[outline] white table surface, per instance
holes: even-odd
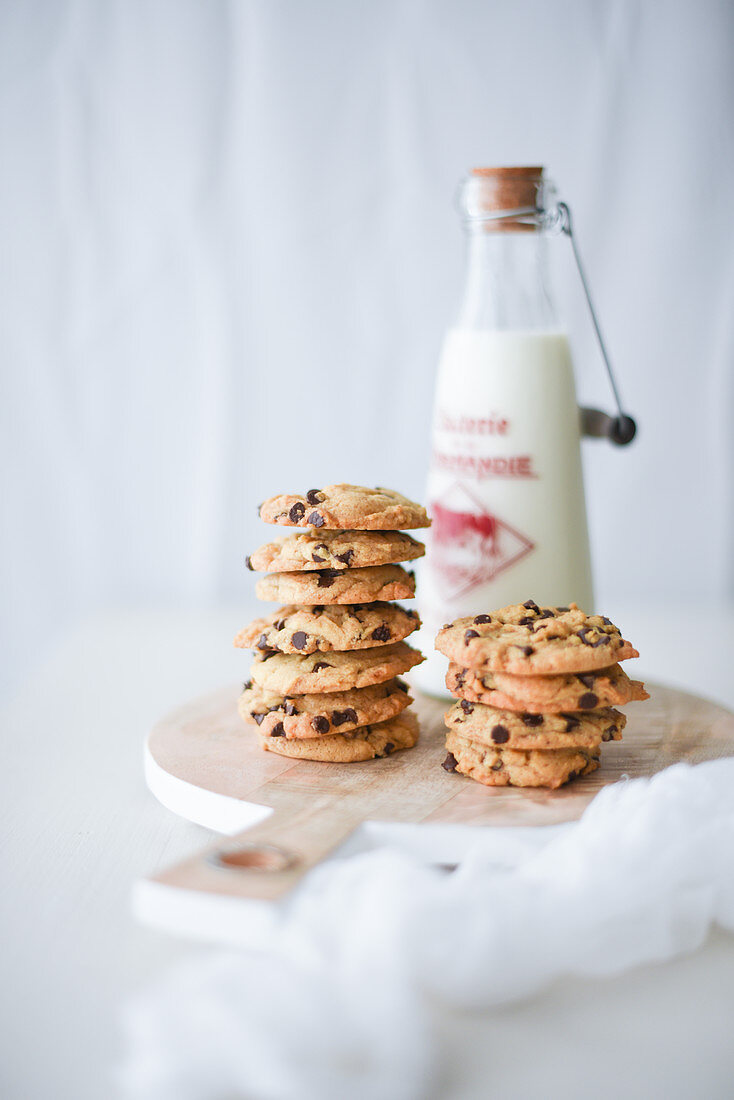
[[[170,707],[217,686],[246,678],[247,656],[233,650],[229,641],[248,616],[235,610],[217,612],[125,612],[101,616],[75,631],[38,668],[4,716],[5,771],[1,838],[4,885],[1,896],[0,1094],[5,1098],[101,1099],[116,1095],[109,1076],[123,1056],[117,1015],[127,996],[200,947],[136,925],[129,912],[132,881],[180,859],[205,844],[208,833],[167,813],[146,791],[141,772],[141,745],[150,725]],[[716,930],[696,954],[606,980],[564,979],[538,997],[498,1011],[436,1017],[443,1067],[435,1096],[458,1098],[564,1097],[729,1098],[734,1092],[734,938]],[[731,651],[734,611],[661,608],[607,607],[642,652],[635,673],[707,695],[734,709]],[[436,965],[450,965],[450,951],[437,945]]]

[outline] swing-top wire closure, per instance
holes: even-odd
[[[617,417],[609,417],[599,410],[583,409],[584,434],[596,436],[605,436],[619,446],[628,444],[634,439],[637,430],[635,420],[623,410],[620,396],[595,309],[574,233],[570,207],[564,202],[560,202],[548,210],[528,206],[509,210],[474,212],[466,220],[474,224],[506,220],[512,220],[527,224],[534,224],[545,230],[560,232],[569,238],[578,272],[618,412]]]

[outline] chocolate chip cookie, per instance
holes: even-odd
[[[315,653],[308,656],[292,654],[257,654],[250,671],[251,680],[259,687],[281,696],[328,692],[340,692],[384,682],[404,673],[424,660],[423,656],[404,642],[348,652]]]
[[[627,717],[619,711],[609,707],[583,713],[573,712],[550,714],[522,713],[468,701],[464,699],[450,706],[444,717],[447,726],[460,736],[491,747],[506,747],[511,749],[550,750],[565,748],[598,748],[603,741],[621,740]]]
[[[378,601],[368,604],[322,606],[285,605],[270,615],[253,621],[235,637],[234,646],[241,648],[255,648],[265,652],[274,651],[307,654],[315,652],[348,651],[375,647],[400,641],[420,627],[421,623],[418,613],[395,604]]]
[[[606,667],[639,654],[609,619],[598,615],[587,615],[574,604],[567,607],[539,607],[532,599],[521,605],[511,605],[493,612],[459,619],[443,628],[437,635],[436,648],[461,667],[523,675],[552,675],[573,672],[583,672]]]
[[[528,750],[493,748],[461,736],[451,729],[446,738],[447,755],[442,766],[449,772],[459,772],[487,786],[543,787],[554,789],[573,779],[590,773],[599,767],[598,750],[579,748],[565,748],[553,750]]]
[[[327,530],[304,531],[266,543],[245,559],[250,570],[272,573],[329,569],[341,570],[381,565],[417,559],[425,555],[425,545],[402,531],[381,531]]]
[[[650,698],[642,682],[630,679],[619,664],[595,671],[547,676],[514,675],[510,673],[479,671],[450,663],[446,678],[446,687],[458,698],[515,711],[524,711],[532,714],[553,713],[564,711],[588,711],[612,705],[621,705]]]
[[[310,489],[302,495],[278,495],[264,502],[259,509],[260,518],[269,523],[287,526],[322,528],[344,530],[396,530],[429,527],[430,523],[425,508],[392,490],[380,487],[369,488],[347,484],[337,484],[318,489]]]
[[[375,601],[413,598],[415,591],[415,576],[396,564],[343,570],[326,569],[317,571],[270,574],[257,581],[256,594],[260,600],[312,605],[369,603]]]
[[[316,738],[298,739],[288,739],[284,737],[259,737],[261,747],[284,756],[334,763],[348,763],[388,756],[397,751],[413,747],[418,740],[419,728],[416,716],[411,711],[406,711],[396,717],[383,722],[357,728],[346,734],[335,733]]]
[[[337,733],[342,734],[357,728],[388,720],[403,711],[413,700],[404,681],[396,678],[383,683],[343,692],[281,696],[263,690],[254,685],[246,686],[238,702],[238,708],[243,720],[257,724],[261,737],[312,738]]]

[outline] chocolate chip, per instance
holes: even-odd
[[[386,742],[383,750],[385,755],[389,755],[393,751],[395,747],[394,743],[390,742]]]
[[[307,645],[308,635],[303,631],[297,631],[292,635],[291,640],[292,644],[296,649],[301,650]]]
[[[332,569],[320,570],[315,572],[318,579],[318,587],[326,587],[331,586],[336,578],[340,575],[340,571]]]
[[[308,517],[308,523],[313,526],[319,528],[325,525],[325,521],[322,515],[314,510]]]
[[[612,740],[615,732],[616,734],[617,728],[615,725],[612,725],[606,729],[605,729],[602,735],[602,740],[607,741]]]
[[[317,661],[312,668],[312,672],[317,672],[325,668],[329,668],[334,666],[332,666],[326,662],[321,661]]]
[[[297,708],[291,701],[285,701],[284,711],[286,715],[291,716],[297,715],[299,713]]]
[[[569,773],[568,780],[569,782],[577,778],[578,774],[578,772],[574,770]]]
[[[487,614],[481,614],[477,616],[473,620],[475,624],[483,624],[492,622],[491,616]]]
[[[465,682],[466,674],[466,670],[463,670],[457,674],[455,682],[457,689],[463,686]]]
[[[280,632],[284,627],[285,625],[285,620],[278,620],[273,624],[275,629]]]
[[[248,681],[243,683],[243,691],[251,690],[252,686],[252,682],[253,681],[249,680]]]
[[[470,702],[464,699],[460,700],[460,706],[462,710],[465,714],[469,714],[473,713],[474,708]]]
[[[524,617],[519,620],[518,625],[525,626],[533,623],[534,619],[531,617]]]
[[[537,612],[540,610],[538,606],[533,599],[529,599],[521,605],[526,609],[531,610]]]
[[[509,739],[509,733],[506,727],[500,724],[496,724],[491,731],[491,736],[494,743],[501,744],[506,743]]]
[[[256,644],[257,648],[262,650],[271,648],[269,647],[267,635],[264,632]]]
[[[407,684],[399,678],[395,680],[395,686],[404,692],[408,694],[409,689]]]
[[[601,620],[603,624],[609,626],[613,625],[611,620],[605,616],[601,616]]]
[[[245,559],[245,563],[248,570],[254,571],[254,568],[251,561],[251,557],[248,555]]]
[[[579,708],[586,710],[593,709],[599,704],[598,696],[592,692],[587,692],[582,695],[579,700]]]
[[[565,613],[570,611],[570,608],[567,606],[558,606],[557,608],[556,606],[556,611],[561,613]]]
[[[442,768],[451,773],[455,772],[457,768],[457,761],[454,755],[450,751],[442,764]]]
[[[572,715],[564,714],[561,715],[566,720],[566,725],[565,732],[569,733],[579,727],[580,723],[578,719]]]
[[[316,489],[312,489],[307,492],[306,497],[307,502],[311,505],[315,505],[321,502],[323,498],[320,490]]]
[[[320,563],[326,560],[326,558],[316,553],[316,550],[323,547],[315,547],[312,552],[312,561]],[[324,545],[323,549],[327,549]]]
[[[291,522],[296,523],[302,519],[305,513],[305,507],[303,503],[297,501],[291,508],[288,514]]]
[[[270,736],[274,737],[278,737],[285,736],[285,731],[283,723],[279,721],[273,728],[271,732]]]
[[[357,723],[357,712],[352,708],[347,708],[342,711],[334,711],[332,714],[332,726],[337,727],[348,722],[353,723]]]
[[[534,653],[534,648],[531,646],[523,646],[525,647],[520,647],[524,656],[529,657]]]
[[[521,719],[524,724],[529,727],[537,727],[542,725],[544,721],[544,718],[542,714],[533,714],[525,713],[521,715]]]
[[[329,721],[326,717],[318,715],[314,717],[311,722],[312,727],[317,733],[322,734],[327,733],[330,727]]]
[[[464,634],[464,641],[467,645],[471,639],[479,636],[479,632],[471,629],[467,629]]]
[[[537,617],[540,619],[553,618],[554,614],[552,609],[547,608],[540,611]]]
[[[582,627],[577,633],[577,635],[585,645],[595,648],[609,643],[609,636],[602,633],[596,641],[589,641],[586,636],[589,632],[590,627]]]
[[[349,566],[354,556],[354,549],[349,549],[341,554],[335,554],[336,559],[348,566]]]
[[[251,712],[251,715],[257,725],[261,725],[265,717],[265,713]]]
[[[371,635],[371,638],[377,641],[384,642],[388,641],[391,637],[391,633],[387,625],[384,623],[374,630]]]
[[[496,771],[500,771],[503,767],[503,763],[502,759],[499,759],[492,764],[491,770]]]
[[[590,690],[593,689],[595,681],[595,673],[590,673],[588,674],[577,674],[577,679],[586,687]]]
[[[278,651],[274,649],[273,650],[265,651],[261,650],[259,655],[259,659],[262,663],[266,661],[277,655]]]

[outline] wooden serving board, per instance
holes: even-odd
[[[365,821],[481,826],[553,825],[577,819],[600,788],[625,777],[649,776],[678,761],[697,762],[734,754],[734,715],[718,705],[671,688],[648,684],[651,700],[626,706],[628,721],[622,741],[603,744],[601,769],[554,792],[542,789],[487,788],[463,776],[445,772],[440,766],[445,756],[443,714],[449,704],[417,694],[415,706],[421,721],[421,738],[416,748],[383,759],[342,765],[292,760],[260,749],[253,727],[244,725],[236,710],[238,687],[222,689],[176,710],[155,727],[147,742],[146,771],[149,786],[165,805],[192,820],[230,834],[259,819],[259,823],[156,876],[150,882],[177,890],[264,901],[280,900],[313,867]]]

